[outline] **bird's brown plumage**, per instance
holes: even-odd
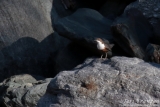
[[[106,54],[105,59],[107,56],[107,52],[111,50],[111,48],[109,44],[105,42],[100,38],[96,38],[95,42],[96,41],[100,41],[103,45],[104,44],[105,47],[103,48],[105,49],[99,50],[102,54],[101,57],[102,59],[103,54]],[[97,43],[97,45],[98,45],[98,44]]]
[[[105,45],[105,49],[101,51],[106,51],[104,52],[109,51],[111,50],[111,49],[110,45],[102,40],[101,38],[96,38],[96,40],[97,40],[104,44]]]

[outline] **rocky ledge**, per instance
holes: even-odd
[[[83,64],[79,65],[70,71],[65,71],[61,72],[54,78],[46,79],[42,81],[37,80],[31,76],[27,75],[22,75],[9,79],[5,80],[0,86],[1,87],[0,91],[5,94],[1,95],[0,105],[3,101],[7,106],[22,107],[27,106],[31,107],[35,107],[37,104],[37,107],[48,107],[51,105],[54,107],[89,107],[114,107],[134,105],[136,106],[140,105],[142,106],[146,105],[151,106],[156,106],[160,105],[160,65],[155,63],[147,63],[142,60],[137,58],[117,57],[113,57],[108,60],[103,60],[96,58],[88,58]]]
[[[1,0],[0,7],[0,90],[0,107],[76,107],[102,107],[137,106],[160,106],[160,65],[157,63],[160,63],[160,30],[159,0],[98,0],[33,0],[24,1],[20,0]],[[95,41],[98,37],[107,47],[114,47],[108,50],[107,54],[108,58],[104,60],[99,58],[104,53],[97,49],[97,45]]]
[[[146,106],[144,105],[152,106],[156,106],[160,105],[160,73],[159,64],[151,63],[147,63],[142,60],[137,58],[118,57],[114,57],[109,60],[102,60],[95,58],[91,58],[87,59],[84,63],[78,66],[72,71],[64,71],[60,73],[54,78],[52,79],[47,88],[47,91],[44,96],[40,99],[38,103],[38,107],[49,107],[49,105],[53,105],[53,107],[109,107],[130,106],[139,106],[137,105]]]

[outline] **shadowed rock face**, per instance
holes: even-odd
[[[16,0],[1,0],[0,3],[0,77],[1,75],[0,81],[4,80],[4,79],[13,75],[16,75],[24,73],[32,74],[50,77],[55,73],[49,73],[51,72],[55,72],[50,70],[48,65],[49,61],[48,60],[51,54],[55,53],[55,52],[61,48],[65,47],[70,42],[67,39],[60,36],[55,32],[53,33],[52,23],[51,20],[52,4],[52,0],[48,0],[44,2],[43,0],[33,0],[35,1],[30,0],[26,1]]]
[[[117,19],[112,26],[112,28],[111,28],[114,39],[121,47],[123,49],[129,54],[132,56],[137,57],[143,59],[145,59],[145,49],[148,44],[149,43],[151,38],[153,35],[153,33],[152,28],[150,24],[146,19],[141,12],[136,9],[131,9],[127,11],[123,14],[124,15],[118,18]]]
[[[112,21],[104,17],[99,13],[95,10],[91,9],[83,8],[82,9],[78,9],[75,13],[69,16],[62,18],[58,20],[54,24],[54,28],[60,35],[69,39],[74,42],[86,47],[90,50],[94,52],[93,53],[97,51],[96,43],[93,41],[97,38],[101,38],[105,41],[111,43],[113,42],[113,38],[110,31],[110,27],[112,23]]]
[[[160,65],[153,63],[147,63],[140,59],[136,58],[116,57],[112,57],[111,60],[100,60],[95,58],[91,58],[87,59],[84,63],[78,66],[74,69],[70,71],[64,71],[58,74],[49,84],[47,88],[47,91],[43,97],[39,101],[37,107],[47,107],[52,104],[54,106],[59,107],[63,107],[65,106],[70,107],[75,106],[82,107],[80,106],[101,107],[112,107],[127,106],[131,106],[130,101],[134,102],[131,104],[139,104],[143,106],[151,104],[151,105],[158,106],[160,103],[159,101],[160,97],[158,90],[160,89],[160,83],[159,85],[160,77]],[[144,101],[143,103],[140,101]]]
[[[158,23],[153,24],[153,27],[154,35],[152,39],[152,43],[155,44],[160,45],[160,29],[159,31],[160,27],[160,20],[158,21],[156,22]]]
[[[4,80],[3,79],[15,74],[19,74],[23,72],[30,73],[34,73],[39,71],[39,72],[41,76],[42,73],[39,68],[37,70],[37,66],[39,65],[38,59],[41,59],[44,54],[41,57],[37,58],[38,54],[40,54],[40,50],[46,49],[43,47],[39,47],[40,42],[48,36],[53,33],[53,32],[50,15],[51,10],[52,6],[52,0],[46,0],[46,3],[42,0],[33,0],[35,1],[30,0],[26,1],[16,0],[1,0],[0,3],[0,66],[0,71],[1,77],[0,81]],[[50,44],[51,47],[50,43],[46,43],[45,45]],[[50,50],[50,52],[52,51],[54,50]],[[38,71],[33,71],[36,70]]]
[[[16,75],[24,73],[32,74],[36,75],[40,75],[46,77],[52,77],[56,75],[58,73],[54,73],[50,67],[49,62],[50,64],[50,60],[48,60],[52,54],[54,56],[56,51],[66,46],[69,42],[70,41],[60,36],[55,32],[55,33],[50,35],[40,42],[39,42],[35,39],[29,37],[25,37],[17,40],[17,41],[13,43],[9,46],[4,48],[0,51],[0,72],[1,76],[0,81],[4,80],[4,79],[9,77],[13,75]]]
[[[124,10],[128,4],[134,1],[137,1],[135,0],[120,0],[122,1],[118,0],[106,0],[106,1],[101,7],[99,10],[99,11],[103,16],[108,17],[113,19],[122,14]]]

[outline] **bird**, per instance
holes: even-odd
[[[112,50],[110,49],[114,46],[110,47],[108,43],[107,45],[101,38],[97,38],[94,40],[97,44],[97,49],[100,50],[101,54],[102,52],[101,58],[102,60],[103,54],[104,52],[105,54],[105,60],[107,57],[107,52],[110,51]]]

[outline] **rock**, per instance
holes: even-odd
[[[7,0],[1,0],[0,8],[1,6],[0,13],[1,18],[0,27],[0,35],[1,39],[0,40],[3,45],[1,48],[2,49],[3,47],[11,45],[12,43],[16,41],[20,38],[25,37],[31,37],[39,41],[39,42],[52,33],[54,33],[53,32],[50,15],[51,10],[52,6],[52,1],[48,0],[44,2],[43,0],[38,0],[34,1],[30,0],[26,1],[16,0],[11,0],[5,1]]]
[[[153,29],[154,35],[152,39],[152,43],[159,45],[160,45],[160,29],[159,31],[160,27],[160,19],[157,23],[153,24]]]
[[[48,77],[52,76],[54,76],[49,74],[49,72],[54,72],[48,69],[48,59],[50,56],[50,54],[54,53],[59,49],[66,46],[69,42],[70,41],[60,36],[55,32],[53,31],[52,26],[51,16],[52,10],[52,0],[42,1],[44,0],[37,0],[33,1],[31,0],[27,1],[13,0],[1,0],[0,7],[0,21],[0,74],[0,82],[9,77],[13,75],[16,75],[24,73],[30,74],[41,75]],[[54,15],[55,19],[57,18],[56,14]]]
[[[77,2],[77,8],[88,8],[93,9],[98,11],[103,5],[107,0],[98,0],[100,1],[94,0],[76,0]]]
[[[99,10],[101,7],[107,0],[98,0],[100,1],[94,0],[61,0],[61,2],[66,10],[68,9],[69,10],[73,10],[73,11],[78,9],[81,8],[89,8],[97,10]]]
[[[75,0],[61,0],[62,4],[64,5],[65,9],[75,9],[75,8],[77,4]]]
[[[156,62],[156,63],[160,63],[160,46],[158,45],[153,44],[149,44],[146,49],[147,56],[149,61]]]
[[[131,106],[138,106],[138,104],[142,106],[146,105],[151,106],[156,106],[160,105],[160,93],[159,95],[160,85],[159,83],[160,79],[160,73],[159,64],[151,63],[147,63],[142,60],[137,58],[117,57],[113,57],[109,60],[102,60],[94,58],[89,58],[82,64],[78,66],[73,70],[69,71],[64,71],[60,73],[50,82],[48,86],[47,91],[43,97],[39,101],[37,107],[46,107],[50,106],[61,107],[71,107],[75,106],[80,107],[87,107],[85,106],[94,107],[108,107]]]
[[[92,51],[94,51],[93,53],[97,51],[96,43],[94,42],[95,38],[101,38],[105,41],[111,43],[113,43],[113,39],[110,31],[110,27],[112,23],[112,21],[103,17],[100,13],[95,10],[91,9],[84,8],[80,9],[79,9],[73,14],[64,18],[59,19],[54,25],[55,30],[62,36],[67,38],[74,42],[83,46],[87,48]]]
[[[52,75],[50,74],[54,74],[51,68],[50,70],[48,64],[50,63],[48,59],[49,59],[52,54],[53,56],[56,54],[55,52],[62,48],[66,46],[69,42],[70,41],[65,38],[60,36],[55,32],[54,33],[50,35],[40,42],[39,42],[35,39],[28,37],[22,38],[13,43],[9,46],[4,48],[0,51],[0,56],[3,56],[0,61],[0,70],[1,76],[0,81],[3,81],[4,79],[9,77],[13,75],[16,75],[24,73],[30,74],[39,75],[47,77],[53,77],[56,75]]]
[[[72,14],[74,11],[72,10],[65,9],[65,8],[61,1],[63,0],[54,0],[53,5],[52,3],[53,7],[52,5],[51,17],[52,19],[52,23],[53,25],[54,21],[60,18],[62,18]]]
[[[150,22],[152,24],[156,23],[158,20],[156,19],[160,19],[160,13],[159,15],[160,11],[160,4],[159,0],[138,0],[130,4],[126,7],[125,11],[131,8],[136,8],[142,12],[143,14]]]
[[[136,9],[132,8],[133,9],[130,9],[120,17],[116,19],[116,20],[112,26],[112,28],[111,28],[114,39],[120,47],[133,57],[137,57],[143,59],[145,59],[145,50],[150,41],[150,40],[153,36],[153,32],[152,27],[150,24],[140,11]]]
[[[108,18],[108,17],[112,19],[113,19],[122,14],[127,5],[132,2],[136,0],[120,0],[122,1],[118,0],[106,0],[106,3],[100,8],[99,12],[104,16]]]
[[[45,79],[42,77],[34,77],[30,75],[26,74],[22,74],[24,75],[19,75],[13,76],[3,81],[4,82],[0,84],[0,93],[4,93],[0,96],[1,97],[0,99],[4,99],[2,100],[0,100],[0,103],[1,107],[7,106],[18,107],[27,107],[27,106],[31,107],[35,107],[37,105],[37,101],[43,96],[46,91],[47,86],[51,79]],[[40,78],[42,80],[39,80]],[[36,80],[37,78],[38,80]]]
[[[68,46],[67,46],[64,48],[63,48],[57,52],[55,56],[51,57],[53,60],[51,62],[50,69],[54,69],[51,71],[55,71],[52,73],[56,73],[52,75],[56,75],[61,71],[74,69],[73,68],[80,64],[84,62],[84,60],[88,57],[90,57],[94,54],[91,52],[86,48],[82,46],[72,42],[73,43],[68,44]]]

